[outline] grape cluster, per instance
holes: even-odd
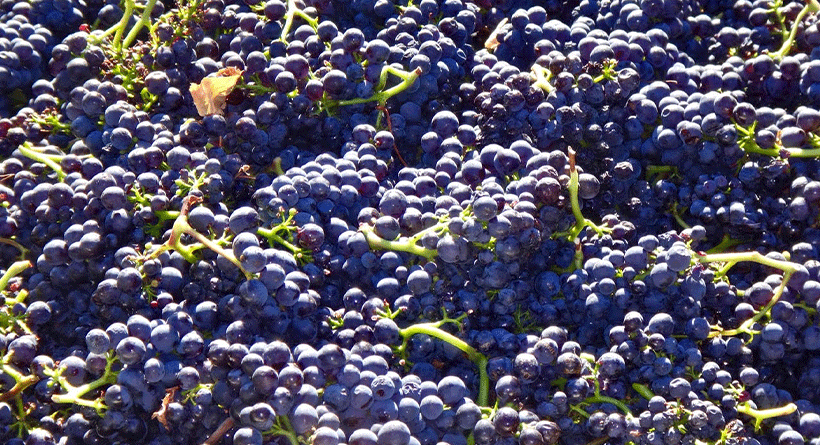
[[[816,0],[551,0],[547,1],[431,0],[178,0],[38,0],[0,2],[0,356],[0,441],[10,444],[461,445],[795,445],[820,443],[820,6]]]

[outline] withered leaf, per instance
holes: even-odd
[[[217,72],[215,77],[205,77],[199,84],[191,83],[190,87],[190,91],[199,115],[203,117],[212,114],[222,114],[226,104],[226,99],[236,85],[242,72],[236,68],[228,67]]]

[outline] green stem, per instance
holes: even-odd
[[[167,242],[146,256],[146,259],[153,259],[158,257],[162,252],[173,249],[179,253],[190,263],[194,263],[198,260],[194,254],[198,249],[207,248],[224,257],[233,264],[244,274],[247,279],[251,279],[254,275],[244,269],[238,259],[229,251],[225,249],[217,243],[196,231],[187,221],[187,215],[192,205],[199,199],[189,195],[184,201],[181,210],[179,211],[172,227],[170,236]],[[182,243],[181,238],[183,234],[187,234],[197,240],[200,244],[186,245]]]
[[[677,203],[673,203],[670,210],[673,217],[676,221],[683,229],[688,229],[692,227],[681,217],[679,210],[678,212],[678,205]]]
[[[631,417],[632,413],[630,409],[626,404],[619,400],[608,396],[605,396],[598,394],[585,398],[584,402],[589,404],[596,403],[607,403],[611,404],[615,406],[624,413],[627,417]]]
[[[710,332],[709,337],[712,338],[718,335],[725,336],[732,336],[744,333],[753,335],[757,332],[750,328],[761,319],[769,314],[773,306],[780,299],[792,272],[785,272],[783,278],[783,280],[778,287],[769,303],[755,314],[754,316],[743,322],[737,329]]]
[[[781,37],[784,41],[788,38],[789,32],[786,26],[785,20],[779,8],[782,7],[782,0],[775,0],[772,5],[770,12],[774,15],[774,19],[778,27]]]
[[[737,245],[740,244],[740,241],[733,240],[728,234],[724,234],[724,235],[720,243],[715,246],[707,251],[707,254],[723,253],[725,250]]]
[[[361,226],[359,230],[364,234],[371,248],[376,249],[406,252],[423,257],[431,261],[436,258],[438,252],[434,249],[430,249],[417,245],[412,238],[401,238],[396,241],[388,241],[378,236],[375,232],[372,226],[366,224]]]
[[[409,242],[414,243],[414,244],[420,242],[423,238],[429,234],[433,234],[442,235],[447,232],[449,221],[449,216],[445,215],[435,224],[414,234],[408,238]]]
[[[755,431],[759,431],[762,421],[771,418],[788,415],[793,413],[797,410],[797,406],[793,403],[790,403],[782,407],[759,410],[750,406],[748,402],[737,406],[736,410],[740,413],[747,415],[754,418],[754,425]]]
[[[820,3],[816,0],[807,0],[806,4],[798,14],[793,24],[790,32],[780,49],[777,52],[769,54],[772,58],[778,61],[788,55],[795,40],[800,24],[807,14],[820,11]]]
[[[129,32],[122,44],[122,48],[129,48],[137,36],[144,26],[151,26],[151,14],[156,4],[157,0],[148,0],[148,1],[141,15],[139,20]]]
[[[66,393],[52,395],[52,401],[56,403],[74,404],[93,408],[99,413],[106,409],[105,404],[99,400],[89,400],[81,398],[85,395],[103,386],[116,383],[117,373],[112,370],[113,364],[117,360],[113,354],[109,353],[107,358],[107,362],[104,373],[101,377],[91,382],[75,387],[70,384],[61,374],[62,370],[55,371],[52,376],[60,385],[64,389],[66,389]]]
[[[723,270],[724,274],[732,266],[741,261],[750,261],[767,266],[782,270],[783,272],[783,279],[768,304],[761,309],[752,317],[744,322],[735,329],[731,329],[723,331],[718,329],[709,333],[710,338],[721,336],[732,336],[742,334],[754,335],[756,333],[751,327],[770,312],[772,308],[780,299],[793,273],[797,272],[799,265],[788,261],[778,260],[764,256],[759,252],[740,252],[738,253],[723,253],[702,255],[696,258],[700,263],[719,262],[725,262],[727,263]]]
[[[121,43],[124,31],[129,21],[132,16],[135,5],[135,0],[125,0],[125,10],[121,19],[116,26],[116,30],[115,35],[113,39],[112,45],[118,55],[122,55],[122,48]]]
[[[17,147],[21,154],[35,161],[44,163],[53,170],[54,170],[57,175],[59,180],[63,181],[66,176],[60,165],[56,162],[48,155],[39,152],[33,149],[30,143],[27,142]]]
[[[649,387],[643,384],[637,383],[633,383],[632,386],[633,390],[634,390],[644,398],[649,401],[655,394],[651,391]]]
[[[10,280],[24,271],[33,266],[30,261],[24,260],[26,261],[20,261],[13,263],[0,279],[0,291],[5,290]]]
[[[285,173],[282,168],[282,166],[281,161],[282,161],[281,157],[276,157],[269,168],[271,172],[275,174],[277,176],[283,176]]]
[[[384,106],[389,99],[395,95],[400,93],[410,87],[421,74],[421,70],[417,68],[412,73],[397,69],[391,66],[386,66],[381,72],[379,83],[375,88],[377,92],[366,98],[356,98],[340,101],[335,104],[337,106],[342,106],[367,103],[376,101],[379,105]],[[388,74],[391,74],[399,77],[403,80],[398,84],[388,89],[384,90]]]
[[[728,263],[722,268],[721,272],[725,274],[729,268],[742,261],[750,261],[781,270],[784,274],[781,282],[768,304],[760,310],[752,317],[741,324],[738,328],[729,330],[715,330],[709,333],[709,337],[712,338],[718,336],[732,336],[744,333],[752,335],[755,333],[751,328],[751,326],[769,313],[771,309],[779,300],[792,274],[799,270],[799,265],[793,262],[769,258],[756,251],[754,252],[722,253],[720,254],[699,254],[695,256],[695,260],[704,264],[712,262],[723,262]]]
[[[434,323],[426,323],[413,325],[401,330],[400,333],[403,339],[403,345],[399,348],[403,351],[406,347],[407,343],[412,336],[419,334],[424,334],[446,342],[459,349],[467,355],[467,358],[477,366],[479,374],[479,391],[476,403],[480,406],[487,406],[489,391],[489,377],[487,371],[487,367],[488,359],[482,354],[461,339],[439,328],[443,323],[455,321],[450,319],[445,319],[440,322]]]
[[[697,255],[695,259],[700,263],[723,262],[735,263],[748,261],[753,262],[774,268],[779,269],[784,272],[794,273],[799,270],[799,264],[792,262],[783,260],[779,260],[767,257],[755,251],[749,252],[721,253]]]
[[[605,80],[613,80],[618,76],[614,69],[617,64],[617,61],[611,59],[603,62],[604,65],[601,74],[593,79],[593,83],[599,83]]]
[[[308,23],[315,30],[318,25],[318,20],[307,15],[301,10],[296,7],[295,0],[288,0],[287,5],[287,11],[285,17],[285,23],[282,28],[280,36],[280,40],[285,43],[288,43],[286,39],[287,35],[292,27],[296,16],[300,17]]]
[[[11,377],[15,380],[15,384],[12,388],[5,392],[0,394],[0,402],[6,402],[13,399],[30,386],[38,382],[39,378],[35,375],[25,375],[18,371],[12,366],[5,363],[0,363],[0,370]]]
[[[240,262],[232,253],[198,232],[188,224],[186,215],[181,214],[175,221],[172,230],[172,236],[171,241],[173,248],[179,252],[190,262],[195,262],[197,258],[193,257],[193,252],[203,247],[197,246],[186,246],[181,243],[181,238],[182,234],[187,234],[195,239],[203,246],[222,256],[232,263],[244,274],[247,279],[251,279],[253,275],[244,269]]]
[[[654,165],[650,165],[646,167],[645,174],[647,181],[656,176],[661,176],[661,178],[665,178],[669,176],[674,176],[679,175],[679,169],[675,166]]]
[[[302,249],[299,248],[289,241],[281,237],[278,232],[275,228],[269,229],[261,228],[257,228],[257,233],[261,236],[267,238],[270,245],[278,244],[281,245],[290,251],[295,254],[301,253]]]
[[[583,409],[576,405],[570,405],[569,409],[584,417],[588,419],[590,416],[590,414],[583,410]]]
[[[599,226],[583,216],[580,208],[579,189],[579,176],[575,162],[575,152],[572,148],[568,148],[568,153],[570,172],[570,178],[568,188],[571,210],[575,218],[576,222],[569,230],[562,232],[555,232],[552,237],[564,237],[571,242],[575,242],[582,231],[587,227],[595,231],[599,236],[609,232],[609,228]],[[583,263],[583,254],[577,242],[576,247],[575,263]]]
[[[548,94],[555,90],[554,88],[549,82],[552,76],[552,72],[546,68],[543,67],[537,64],[532,64],[531,71],[534,75],[536,80],[532,85],[541,89]]]
[[[232,252],[226,250],[216,243],[195,230],[184,220],[184,226],[181,223],[178,227],[176,221],[174,230],[185,227],[183,231],[194,238],[207,248],[224,257],[242,271],[246,278],[251,279],[252,275],[244,269],[239,260],[234,256]]]

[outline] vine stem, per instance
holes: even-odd
[[[757,263],[774,268],[779,269],[785,273],[787,272],[794,273],[799,270],[799,264],[792,262],[783,260],[779,260],[767,257],[756,251],[750,252],[720,253],[709,253],[697,255],[696,260],[701,263],[724,262],[734,264],[746,261]]]
[[[611,404],[615,406],[624,413],[627,417],[631,417],[632,413],[630,409],[626,404],[619,400],[608,396],[604,396],[599,394],[596,394],[585,399],[584,402],[589,403],[607,403]]]
[[[568,155],[570,170],[570,180],[568,185],[568,189],[570,197],[571,210],[576,220],[576,224],[572,230],[573,238],[577,237],[584,228],[588,227],[595,231],[597,234],[602,235],[605,230],[584,217],[580,209],[579,188],[580,188],[579,175],[576,166],[576,153],[574,149],[568,148]]]
[[[706,253],[711,254],[721,253],[726,250],[736,245],[740,244],[740,241],[733,240],[728,234],[724,234],[724,235],[719,244],[715,245],[713,248],[709,249]]]
[[[565,237],[571,242],[575,242],[575,251],[573,264],[576,269],[581,268],[584,260],[583,253],[578,237],[584,229],[588,227],[594,231],[599,235],[606,233],[610,229],[598,226],[588,219],[584,217],[580,209],[579,188],[579,175],[576,166],[576,153],[573,148],[568,148],[568,155],[570,174],[568,188],[571,210],[576,221],[574,225],[566,231],[553,233],[552,237]]]
[[[230,252],[226,250],[211,240],[195,230],[184,220],[178,217],[175,221],[173,231],[176,232],[179,230],[175,243],[179,243],[180,242],[179,238],[183,232],[191,236],[203,245],[209,249],[224,257],[238,268],[246,276],[247,280],[252,278],[252,274],[246,271],[237,258]]]
[[[278,235],[277,230],[273,229],[266,229],[259,227],[261,228],[257,228],[257,233],[262,236],[268,239],[269,244],[277,243],[283,246],[289,250],[294,254],[301,253],[301,249],[294,245],[292,243]]]
[[[785,40],[788,38],[789,32],[787,29],[785,21],[783,16],[779,8],[782,7],[782,0],[775,0],[772,5],[770,12],[775,16],[775,20],[778,26],[778,28],[781,38]]]

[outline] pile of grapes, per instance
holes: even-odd
[[[0,442],[13,445],[182,444],[229,445],[820,445],[820,2],[811,0],[1,0],[0,19]]]

